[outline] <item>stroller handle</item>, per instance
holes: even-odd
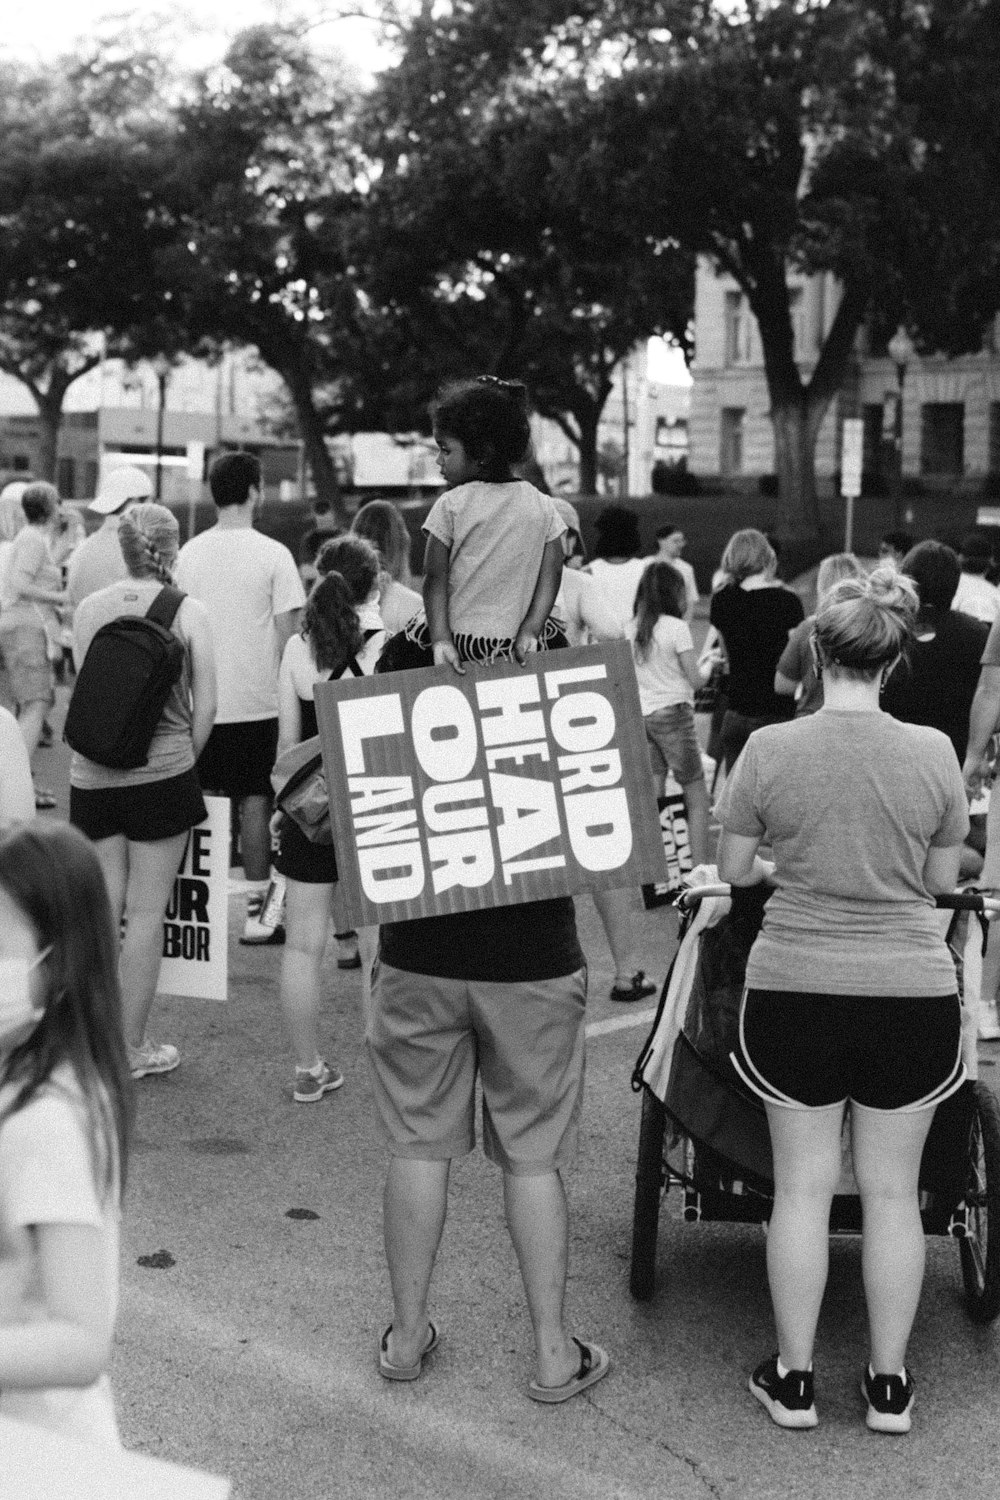
[[[994,919],[1000,912],[1000,897],[979,891],[969,890],[935,896],[935,904],[938,909],[974,912]],[[685,910],[694,906],[702,900],[711,897],[728,897],[732,890],[727,883],[719,882],[690,887],[682,891],[677,899],[677,905]]]

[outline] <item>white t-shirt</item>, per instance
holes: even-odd
[[[84,1105],[75,1075],[67,1065],[58,1065],[50,1080],[28,1104],[3,1122],[0,1132],[0,1296],[4,1304],[2,1322],[35,1322],[45,1317],[38,1281],[37,1248],[33,1247],[27,1259],[11,1254],[11,1233],[38,1224],[89,1225],[99,1230],[101,1273],[114,1320],[117,1312],[119,1277],[119,1199],[116,1191],[102,1204],[93,1173]],[[115,1448],[121,1448],[108,1375],[104,1374],[90,1386],[0,1392],[0,1414],[70,1437]],[[0,1090],[2,1104],[9,1103],[9,1089]]]
[[[203,602],[208,610],[216,657],[218,701],[217,724],[257,721],[278,716],[277,682],[280,652],[274,618],[301,607],[305,601],[304,589],[293,556],[284,545],[250,528],[221,528],[216,526],[190,540],[180,551],[175,577],[177,586]]]
[[[564,567],[561,583],[554,610],[566,627],[567,638],[571,646],[580,646],[594,641],[621,638],[622,626],[606,607],[595,580],[580,570]]]
[[[533,596],[546,545],[568,529],[550,498],[523,479],[500,483],[476,481],[448,490],[437,499],[421,528],[449,549],[448,613],[451,632],[490,639],[513,639],[525,617]]]
[[[952,609],[970,615],[991,625],[1000,613],[1000,591],[980,575],[962,573],[952,604]]]
[[[597,585],[602,603],[607,611],[616,619],[623,635],[634,615],[635,597],[641,577],[653,558],[644,557],[631,559],[618,563],[611,563],[599,558],[590,563],[588,571]]]
[[[403,630],[423,608],[423,600],[419,593],[395,580],[391,580],[380,600],[379,609],[386,631],[391,635]]]
[[[0,707],[0,831],[9,827],[14,823],[31,821],[35,816],[34,792],[29,760],[24,741],[14,717],[7,709]]]
[[[315,683],[329,680],[329,671],[317,667],[309,641],[300,633],[295,633],[287,642],[282,659],[281,672],[291,679],[298,697],[307,702],[314,700]],[[365,641],[355,657],[363,676],[372,676],[387,637],[387,632],[376,605],[361,605],[357,611],[359,623],[363,632],[374,631]],[[347,677],[354,675],[348,666],[340,676]]]
[[[634,618],[626,629],[626,636],[633,644],[633,652],[641,709],[644,716],[684,703],[694,704],[694,691],[683,670],[678,658],[678,652],[694,650],[690,626],[683,620],[663,614],[656,622],[653,631],[648,658],[643,662],[635,653],[636,624]]]

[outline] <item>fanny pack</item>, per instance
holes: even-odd
[[[272,771],[271,778],[277,808],[294,821],[312,843],[331,846],[333,841],[326,776],[322,758],[320,739],[318,734],[279,754]],[[359,678],[364,675],[354,657],[346,668]],[[342,672],[334,671],[327,680],[341,676]]]

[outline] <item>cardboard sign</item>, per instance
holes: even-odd
[[[163,929],[163,951],[157,992],[192,998],[223,1001],[227,998],[228,970],[228,902],[230,803],[228,798],[206,797],[207,819],[191,831],[167,909]]]
[[[622,640],[537,655],[524,668],[512,663],[468,667],[462,677],[446,666],[317,684],[315,695],[340,878],[349,918],[358,926],[520,903],[588,890],[635,886],[664,879],[664,860],[630,646]]]
[[[686,807],[682,790],[671,773],[665,779],[664,795],[657,800],[661,833],[667,870],[666,878],[659,882],[643,886],[642,892],[645,909],[652,909],[672,902],[682,888],[684,876],[691,872],[692,866]]]

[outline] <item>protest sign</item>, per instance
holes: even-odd
[[[535,655],[524,668],[509,662],[467,667],[464,676],[442,667],[316,684],[315,695],[343,900],[352,922],[358,926],[514,904],[587,890],[635,886],[665,878],[664,856],[630,646],[617,642]]]
[[[227,996],[228,970],[228,893],[230,804],[227,798],[205,797],[207,816],[204,822],[191,830],[164,919],[162,959],[157,989],[161,993],[223,1002]]]
[[[660,826],[666,865],[666,875],[660,882],[643,886],[642,894],[645,908],[652,909],[672,902],[682,888],[685,876],[691,873],[692,863],[686,806],[682,789],[669,772],[664,783],[664,795],[657,799]]]

